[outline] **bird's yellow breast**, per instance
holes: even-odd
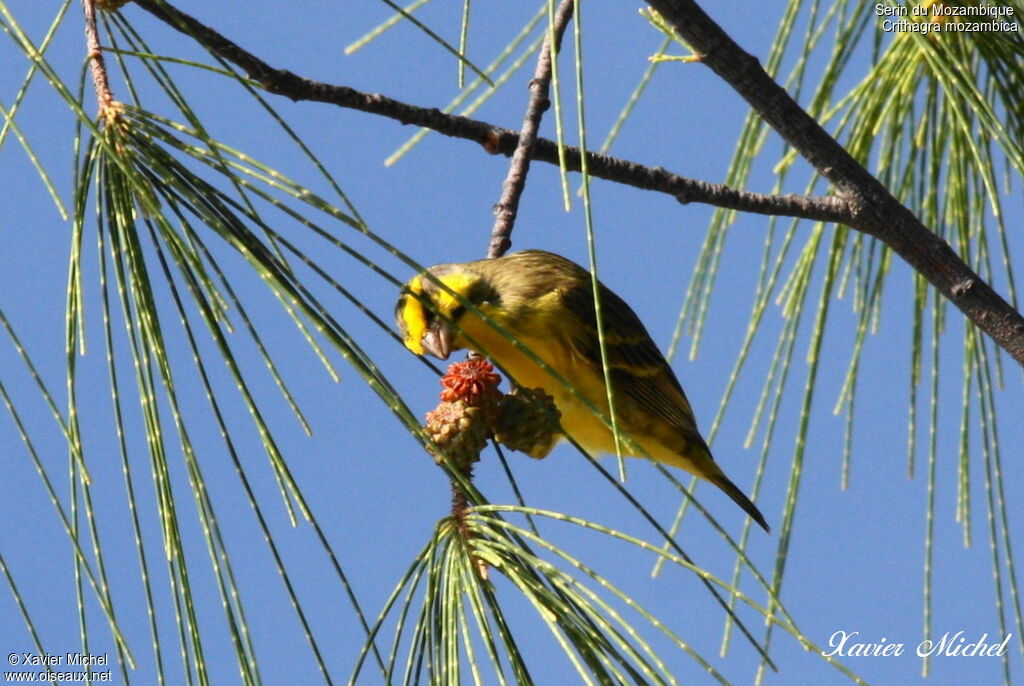
[[[577,355],[571,346],[564,312],[549,314],[540,306],[524,319],[524,313],[517,313],[514,319],[499,308],[484,305],[481,310],[510,333],[567,382],[585,401],[513,343],[473,313],[467,313],[458,321],[462,333],[457,341],[459,346],[474,349],[488,357],[508,374],[518,385],[528,388],[541,388],[552,396],[562,416],[561,421],[564,431],[592,455],[616,453],[615,441],[612,432],[588,406],[587,400],[608,418],[610,414],[602,371]],[[660,423],[632,412],[624,412],[624,398],[616,398],[617,418],[621,435],[628,434],[653,458],[686,469],[692,468],[686,456],[668,448],[663,439]],[[636,456],[641,453],[621,444],[624,454]]]

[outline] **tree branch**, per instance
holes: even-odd
[[[1024,318],[958,257],[946,242],[929,230],[765,73],[755,58],[743,51],[692,0],[649,0],[649,4],[671,23],[707,66],[728,82],[788,142],[840,191],[838,196],[783,196],[754,193],[679,176],[663,169],[595,153],[586,153],[590,175],[646,190],[670,194],[684,203],[697,202],[739,211],[841,223],[880,239],[910,264],[1016,360],[1024,367]],[[488,123],[409,104],[383,96],[302,78],[290,71],[275,69],[217,32],[160,0],[136,0],[136,4],[243,70],[268,91],[294,99],[323,102],[391,118],[405,124],[418,125],[452,137],[476,141],[491,152],[512,156],[520,134]],[[537,138],[531,159],[559,164],[557,144],[547,139]],[[579,148],[564,147],[564,162],[569,170],[580,171]]]
[[[96,94],[99,114],[103,117],[115,101],[110,88],[107,72],[101,49],[96,22],[96,0],[83,0],[82,4],[85,23],[85,30],[91,73]]]
[[[409,104],[378,94],[365,93],[345,86],[332,85],[303,78],[289,71],[274,68],[212,29],[161,0],[135,0],[136,4],[174,28],[192,37],[209,50],[240,68],[270,92],[297,100],[317,101],[387,117],[405,124],[420,126],[448,136],[477,142],[492,154],[512,155],[518,143],[520,133],[485,122]],[[835,223],[849,223],[851,216],[844,200],[830,196],[775,195],[744,191],[681,176],[659,167],[651,167],[627,160],[593,152],[587,152],[588,171],[593,176],[641,189],[671,195],[684,204],[693,202],[758,214],[785,216]],[[534,145],[532,159],[553,164],[559,164],[558,145],[549,139],[538,138]],[[580,149],[564,145],[565,163],[569,171],[581,171]]]
[[[926,227],[786,93],[763,69],[756,58],[742,50],[693,0],[648,0],[649,4],[678,32],[704,64],[727,82],[791,145],[837,188],[852,215],[842,223],[879,239],[898,254],[1019,363],[1024,365],[1024,318],[957,256],[947,242]]]
[[[541,47],[534,76],[530,83],[531,95],[507,176],[503,184],[503,192],[494,209],[496,217],[492,230],[488,254],[489,258],[501,257],[511,245],[511,235],[518,209],[519,200],[525,187],[529,166],[543,113],[550,107],[549,90],[555,56],[560,50],[561,40],[575,5],[574,0],[562,0],[553,18],[552,23]]]

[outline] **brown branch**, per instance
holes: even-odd
[[[487,258],[501,257],[511,245],[511,234],[517,214],[520,198],[524,189],[534,146],[543,113],[550,107],[549,90],[552,74],[554,55],[559,52],[563,34],[575,8],[574,0],[562,0],[553,17],[551,25],[541,47],[534,76],[530,83],[530,97],[517,143],[503,187],[503,192],[494,209],[495,217]]]
[[[679,176],[663,169],[591,152],[587,153],[588,171],[592,176],[677,197],[683,203],[698,202],[733,210],[845,224],[882,240],[938,289],[1019,363],[1024,364],[1024,319],[954,253],[947,243],[926,228],[807,114],[762,69],[756,59],[743,51],[690,0],[650,0],[650,5],[667,18],[708,66],[725,79],[791,144],[840,190],[840,196],[781,196],[749,192]],[[305,79],[287,70],[277,70],[204,24],[158,0],[135,0],[138,5],[175,28],[191,36],[214,53],[238,66],[267,90],[296,100],[318,101],[367,112],[431,129],[448,136],[477,141],[490,152],[512,155],[520,134],[488,123],[409,104],[380,95]],[[537,138],[531,159],[558,164],[558,149],[553,141]],[[565,146],[565,164],[570,171],[580,171],[579,148]]]
[[[158,0],[136,0],[136,4],[176,29],[189,35],[217,55],[239,67],[270,92],[297,100],[317,101],[387,117],[405,124],[420,126],[448,136],[477,142],[492,154],[512,155],[518,143],[519,133],[489,123],[443,112],[435,108],[418,107],[378,94],[365,93],[348,87],[322,83],[303,78],[289,71],[275,69],[206,25]],[[842,199],[829,196],[773,195],[744,191],[681,176],[663,169],[588,151],[587,162],[589,175],[642,189],[668,194],[685,203],[702,203],[733,210],[848,224],[851,215]],[[553,164],[559,164],[557,143],[548,139],[538,138],[534,145],[532,159]],[[581,163],[579,148],[564,146],[565,163],[569,171],[580,171]]]
[[[85,31],[92,78],[97,98],[98,110],[101,116],[105,115],[115,101],[110,88],[108,77],[100,44],[96,22],[96,0],[82,0],[85,25]]]
[[[733,87],[776,131],[838,189],[851,215],[843,224],[878,238],[898,254],[1016,360],[1024,366],[1024,318],[961,259],[944,240],[926,227],[786,93],[764,70],[756,59],[741,48],[692,0],[648,0],[649,4],[666,19],[706,65]]]

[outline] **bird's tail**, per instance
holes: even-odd
[[[754,503],[719,469],[717,474],[709,475],[708,479],[725,493],[738,505],[757,523],[766,531],[770,533],[770,529],[765,519],[760,511]]]

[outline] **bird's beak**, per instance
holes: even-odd
[[[452,351],[453,347],[453,331],[451,323],[438,316],[430,327],[424,334],[421,341],[422,346],[425,352],[443,360],[447,359]]]

